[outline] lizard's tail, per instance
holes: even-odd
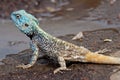
[[[86,55],[85,60],[88,62],[97,63],[110,64],[120,64],[120,58],[108,56],[100,54],[94,53],[89,53],[87,54]]]

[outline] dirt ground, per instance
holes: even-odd
[[[24,46],[27,45],[28,47],[28,39],[25,38],[27,37],[18,33],[21,33],[17,31],[13,26],[11,22],[7,22],[5,19],[9,19],[10,17],[10,13],[13,11],[21,9],[25,9],[26,11],[31,13],[36,16],[41,23],[42,28],[49,33],[53,35],[63,35],[58,37],[62,39],[73,43],[77,45],[86,47],[87,48],[92,51],[97,51],[106,48],[112,51],[103,54],[107,55],[119,57],[120,57],[120,17],[119,19],[120,7],[119,9],[120,4],[120,0],[118,0],[112,5],[110,5],[108,0],[56,0],[58,2],[50,2],[55,0],[30,0],[29,2],[26,0],[18,0],[20,1],[12,0],[14,1],[6,0],[2,0],[0,4],[0,19],[4,19],[4,20],[0,21],[0,45],[0,59],[3,54],[7,56],[0,62],[4,62],[0,64],[0,80],[119,80],[120,78],[120,66],[118,65],[114,65],[94,64],[90,63],[72,62],[67,62],[67,67],[73,70],[69,71],[63,71],[63,73],[61,73],[53,74],[53,72],[59,65],[54,63],[54,62],[46,57],[42,59],[38,59],[37,63],[31,68],[25,70],[16,68],[15,66],[22,63],[28,63],[29,60],[31,55],[31,50],[27,49],[23,51],[20,50],[22,46],[24,50]],[[74,33],[78,33],[78,31],[83,31],[85,37],[81,40],[77,40],[73,41],[71,40],[75,34],[71,34]],[[104,42],[104,39],[110,39],[113,41],[109,42]],[[16,54],[10,54],[15,52],[17,52],[15,51],[22,51],[20,52]],[[10,55],[6,55],[5,52],[8,54]],[[94,30],[97,28],[99,30]],[[107,28],[105,29],[100,29],[102,28]],[[65,35],[62,34],[69,34],[64,36]],[[15,40],[19,40],[17,41],[15,43]],[[109,27],[113,27],[114,28],[109,28]],[[115,27],[119,27],[119,28],[115,28]],[[87,31],[89,30],[93,30],[91,31]],[[11,53],[8,51],[12,51]]]
[[[118,72],[120,68],[119,67],[118,65],[113,65],[95,64],[90,63],[72,62],[68,62],[67,64],[68,68],[73,69],[70,71],[61,71],[64,73],[61,73],[53,74],[53,70],[58,67],[58,64],[56,64],[51,60],[47,59],[49,58],[38,59],[38,62],[32,68],[24,70],[23,69],[19,69],[15,68],[15,65],[17,65],[21,63],[27,63],[29,60],[31,52],[32,54],[31,50],[27,49],[29,50],[25,50],[17,54],[13,54],[7,55],[5,59],[4,59],[1,61],[5,64],[1,65],[0,66],[0,80],[110,80],[110,76],[116,72]],[[73,41],[71,40],[74,35],[74,34],[63,36],[58,37],[64,40],[68,41],[80,46],[84,46],[90,50],[93,51],[97,51],[106,48],[110,50],[110,52],[104,54],[107,55],[108,55],[120,57],[119,53],[117,53],[120,49],[120,28],[110,28],[108,29],[104,29],[91,31],[87,31],[83,32],[84,34],[84,38],[81,40],[78,39],[78,40]],[[110,39],[113,41],[109,42],[104,42],[104,39]]]

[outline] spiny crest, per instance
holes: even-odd
[[[33,16],[25,11],[26,10],[18,10],[20,11],[15,11],[12,13],[11,14],[11,18],[12,20],[15,24],[17,28],[21,31],[26,34],[32,34],[36,28],[36,26],[40,25],[39,24],[38,20]]]

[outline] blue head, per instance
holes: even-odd
[[[11,18],[13,22],[14,22],[16,26],[19,30],[27,35],[32,35],[39,24],[38,20],[33,16],[25,11],[26,10],[20,10],[18,11],[12,12],[11,14]]]

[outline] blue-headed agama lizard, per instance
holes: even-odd
[[[120,58],[109,56],[104,55],[94,52],[93,52],[82,46],[78,46],[74,44],[62,40],[52,36],[43,30],[39,27],[39,23],[37,19],[32,15],[28,13],[24,10],[19,10],[11,13],[11,18],[13,22],[19,30],[25,34],[29,37],[31,41],[30,44],[30,48],[32,49],[33,53],[32,55],[29,63],[25,65],[25,64],[18,65],[17,67],[20,67],[24,69],[32,67],[36,62],[39,56],[40,55],[41,55],[41,57],[46,55],[48,56],[59,63],[59,64],[61,66],[54,70],[54,73],[56,73],[62,70],[71,70],[66,67],[66,61],[70,61],[87,62],[95,63],[110,64],[120,64]],[[39,51],[43,53],[43,54],[39,54]]]

